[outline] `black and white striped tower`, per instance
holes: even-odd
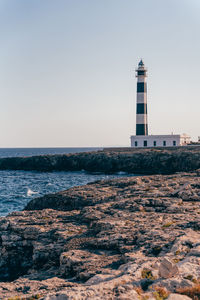
[[[138,63],[138,68],[136,69],[137,85],[137,99],[136,118],[136,135],[148,135],[148,129],[147,110],[147,84],[146,80],[147,74],[147,70],[142,60]]]

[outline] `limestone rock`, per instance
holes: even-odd
[[[180,275],[184,278],[192,278],[189,280],[195,280],[199,278],[200,276],[200,258],[195,256],[192,256],[188,255],[181,261],[177,264],[178,266]]]
[[[98,274],[92,277],[88,280],[87,280],[85,284],[90,285],[98,284],[105,281],[112,279],[114,277],[113,274]]]
[[[159,269],[159,276],[161,276],[163,278],[169,278],[173,277],[178,274],[179,271],[177,265],[173,264],[172,262],[165,258],[161,261]]]
[[[95,254],[90,251],[76,250],[70,250],[70,251],[62,253],[60,257],[60,274],[65,277],[67,277],[71,276],[71,277],[75,276],[77,280],[80,280],[85,281],[96,274],[97,270],[102,273],[108,272],[107,273],[111,272],[111,270],[108,266],[112,263],[119,260],[119,255],[108,256],[104,255],[103,258],[101,254]]]
[[[200,181],[199,172],[163,175],[131,177],[100,181],[84,186],[75,187],[55,194],[34,199],[26,210],[19,212],[15,212],[0,220],[0,300],[15,297],[30,297],[37,294],[41,296],[41,300],[46,297],[54,297],[63,293],[65,298],[73,299],[85,297],[104,300],[112,295],[113,299],[133,299],[140,294],[152,298],[154,290],[158,286],[163,286],[170,292],[175,293],[178,288],[193,287],[195,280],[200,277],[200,259],[199,255],[200,235],[200,201],[184,201],[181,192],[190,191],[190,197],[200,196]],[[174,190],[180,191],[172,196]]]
[[[90,299],[95,300],[111,300],[109,299],[118,300],[128,300],[126,299],[140,300],[141,298],[134,288],[132,284],[130,284],[130,278],[126,276],[120,277],[115,279],[102,282],[99,282],[98,284],[90,286],[81,286],[62,291],[54,294],[47,295],[43,300],[65,300],[69,299],[74,300],[86,300]]]
[[[187,296],[183,295],[177,294],[172,293],[172,295],[171,293],[167,299],[168,300],[191,300],[191,298]]]

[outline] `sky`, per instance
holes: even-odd
[[[149,134],[188,133],[195,141],[200,134],[200,0],[55,0],[0,0],[0,147],[83,147],[130,146],[130,135],[135,135],[136,111],[136,86],[135,69],[141,57],[148,69],[148,108]]]

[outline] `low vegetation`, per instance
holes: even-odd
[[[156,300],[163,300],[167,299],[167,298],[169,295],[169,293],[165,288],[161,287],[155,287],[155,292],[153,292],[153,294]]]
[[[187,295],[187,296],[192,298],[194,300],[199,300],[200,298],[200,283],[195,284],[193,287],[188,287],[179,289],[176,291],[180,294]]]
[[[141,273],[141,277],[144,279],[155,280],[155,277],[153,275],[151,270],[147,268],[144,268]]]

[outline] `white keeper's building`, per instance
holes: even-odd
[[[190,143],[190,136],[189,136],[185,134],[181,135],[177,135],[173,134],[175,135],[159,135],[137,136],[131,136],[131,147],[165,147],[182,146],[186,145]]]
[[[142,60],[141,60],[136,70],[137,84],[137,94],[136,117],[136,135],[131,136],[131,147],[166,147],[183,146],[189,144],[191,141],[191,137],[185,134],[179,135],[181,134],[161,135],[148,135],[148,126],[147,103],[147,84],[146,80],[147,74],[147,70]]]

